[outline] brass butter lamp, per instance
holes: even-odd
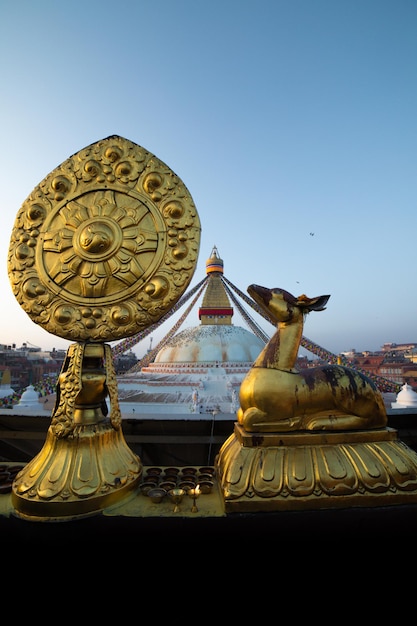
[[[63,520],[94,514],[132,494],[138,486],[142,473],[142,461],[127,445],[123,435],[111,342],[131,336],[159,321],[176,303],[189,285],[197,263],[201,228],[198,214],[191,196],[184,184],[166,164],[140,146],[114,134],[88,146],[69,158],[45,177],[24,202],[16,217],[8,254],[8,273],[13,292],[18,302],[34,322],[53,334],[74,342],[69,348],[56,386],[56,402],[43,448],[17,475],[12,488],[12,501],[16,516],[33,520],[56,519]]]

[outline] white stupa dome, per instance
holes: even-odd
[[[413,408],[417,408],[417,393],[413,390],[411,386],[406,383],[402,386],[400,393],[399,391],[396,401],[391,403],[391,408],[396,409]]]
[[[35,389],[33,385],[29,385],[22,394],[19,401],[15,407],[17,408],[26,407],[30,407],[39,408],[39,394]]]
[[[122,412],[144,411],[144,407],[153,414],[186,414],[211,415],[214,409],[234,420],[237,408],[240,384],[265,345],[266,336],[259,327],[254,333],[232,323],[234,311],[228,296],[234,299],[223,276],[224,266],[215,246],[206,264],[207,277],[203,299],[198,311],[199,325],[187,328],[163,341],[151,354],[152,359],[142,366],[139,373],[126,374],[118,379],[119,398],[122,405]],[[250,322],[250,315],[244,314],[244,319]]]
[[[155,366],[168,363],[211,364],[215,365],[230,363],[252,363],[258,356],[265,344],[257,335],[243,328],[232,324],[233,311],[222,279],[224,268],[223,260],[219,256],[215,245],[206,264],[206,272],[209,278],[202,304],[199,310],[200,325],[186,329],[176,335],[165,343],[157,354],[154,361]]]
[[[155,359],[155,363],[223,363],[227,362],[244,363],[250,363],[254,361],[264,346],[262,340],[252,333],[241,327],[230,325],[205,325],[186,329],[175,336],[159,351]]]

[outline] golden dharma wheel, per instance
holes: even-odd
[[[130,336],[155,323],[176,303],[188,286],[195,271],[199,251],[201,228],[199,217],[190,193],[178,176],[164,163],[143,148],[116,134],[90,145],[76,153],[45,177],[24,202],[17,215],[11,237],[8,258],[9,279],[16,299],[33,321],[51,333],[72,341],[106,342]]]

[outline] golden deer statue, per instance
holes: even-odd
[[[242,382],[240,390],[240,407],[237,414],[239,424],[248,432],[277,432],[308,430],[359,430],[386,427],[387,415],[382,396],[373,381],[354,369],[339,365],[328,365],[296,370],[295,365],[302,336],[305,315],[310,312],[324,310],[330,295],[309,298],[304,295],[297,297],[280,288],[269,289],[258,285],[249,285],[247,292],[277,325],[277,330],[260,354]]]

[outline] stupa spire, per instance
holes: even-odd
[[[215,324],[232,325],[233,308],[230,306],[230,302],[223,285],[222,278],[224,269],[223,265],[223,261],[220,257],[216,246],[213,246],[211,254],[209,258],[206,262],[206,272],[209,277],[208,284],[203,299],[202,305],[199,309],[199,318],[202,324],[211,325]]]
[[[223,274],[223,260],[219,256],[218,251],[216,246],[214,244],[211,254],[209,258],[206,262],[206,274],[216,273],[214,272]]]

